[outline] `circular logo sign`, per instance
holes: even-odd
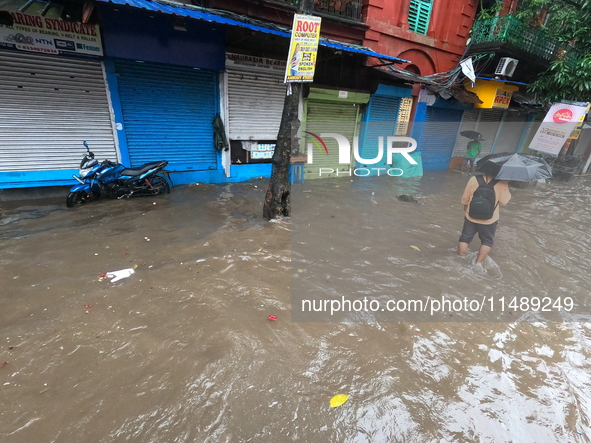
[[[573,115],[572,111],[567,108],[562,108],[554,113],[553,117],[553,121],[556,123],[566,123],[571,121],[573,117]]]

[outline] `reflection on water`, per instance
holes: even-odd
[[[583,312],[565,318],[568,322],[541,322],[515,313],[498,322],[439,322],[379,321],[366,313],[362,322],[291,322],[291,292],[300,282],[316,274],[320,293],[348,294],[362,290],[387,296],[403,290],[416,296],[450,294],[461,296],[486,289],[518,294],[589,295],[589,227],[590,179],[584,178],[512,190],[513,200],[502,211],[492,259],[482,273],[454,253],[462,222],[461,196],[467,175],[431,172],[421,179],[330,179],[293,187],[293,219],[266,224],[260,217],[266,182],[177,187],[171,195],[122,201],[104,200],[66,211],[62,201],[0,207],[0,254],[2,290],[0,296],[0,442],[220,442],[344,441],[351,442],[544,442],[589,441],[591,408],[590,327]],[[102,273],[136,266],[133,276],[114,283],[98,279]],[[332,410],[328,401],[336,394],[350,394],[349,402]],[[419,203],[400,202],[398,194],[414,195]],[[347,267],[338,261],[334,257],[348,257]]]

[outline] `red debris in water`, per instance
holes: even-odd
[[[273,321],[277,320],[277,317],[274,315],[269,315],[268,318],[268,320]]]

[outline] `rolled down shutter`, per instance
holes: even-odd
[[[475,130],[478,120],[480,109],[471,109],[464,112],[462,120],[460,127],[460,134],[464,131],[471,130]],[[471,140],[467,138],[460,135],[457,139],[455,145],[453,153],[453,157],[464,157],[467,152],[467,144]]]
[[[186,67],[118,60],[116,66],[127,144],[132,167],[137,167],[147,162],[161,160],[169,160],[167,169],[179,171],[188,170],[203,170],[217,168],[217,154],[214,144],[212,123],[216,114],[217,102],[217,93],[216,74],[210,71],[193,69]]]
[[[463,111],[459,110],[442,109],[431,107],[427,107],[426,121],[423,125],[423,131],[418,146],[417,150],[421,152],[423,167],[426,170],[438,170],[447,169],[449,165],[461,122]]]
[[[338,103],[340,102],[306,100],[306,116],[305,131],[318,135],[322,133],[336,133],[344,136],[352,143],[356,130],[359,105],[350,102]],[[354,168],[354,164],[339,164],[339,153],[337,141],[330,136],[323,139],[328,149],[328,155],[314,144],[312,146],[313,152],[313,164],[306,164],[306,179],[327,178],[348,175],[348,171]],[[303,143],[311,142],[309,137],[304,137]],[[329,168],[334,169],[333,173],[327,172]],[[324,169],[320,175],[320,168]],[[339,175],[336,171],[342,171]]]
[[[19,171],[77,169],[85,149],[82,144],[86,139],[97,158],[117,159],[109,102],[101,62],[97,61],[6,51],[0,51],[0,172]]]
[[[286,92],[286,87],[283,82],[284,71],[273,70],[251,69],[240,66],[228,66],[227,72],[228,84],[228,115],[229,119],[228,128],[230,140],[276,140],[279,130]]]
[[[477,129],[483,136],[485,140],[482,143],[482,149],[478,157],[483,157],[491,153],[498,133],[499,133],[499,128],[504,110],[494,110],[481,110],[480,118]]]
[[[377,163],[371,165],[367,164],[359,164],[359,167],[370,169],[372,175],[377,175],[377,171],[371,169],[388,167],[387,161],[386,148],[387,137],[396,135],[398,124],[398,116],[401,102],[400,98],[373,95],[370,99],[368,109],[368,121],[363,123],[362,132],[363,136],[360,141],[360,152],[362,159],[369,160],[375,159],[378,155],[379,137],[383,137],[383,150],[381,160]]]
[[[514,153],[518,150],[520,141],[527,124],[529,113],[525,112],[507,112],[504,121],[502,122],[498,137],[494,146],[494,152],[497,153],[505,152]]]

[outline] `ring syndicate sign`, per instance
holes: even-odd
[[[9,14],[13,22],[12,26],[0,25],[0,48],[57,55],[62,54],[79,54],[99,56],[103,56],[100,34],[98,25],[94,25],[77,22],[65,21],[59,18],[53,18],[39,14],[21,12],[4,9],[0,0],[0,13]]]

